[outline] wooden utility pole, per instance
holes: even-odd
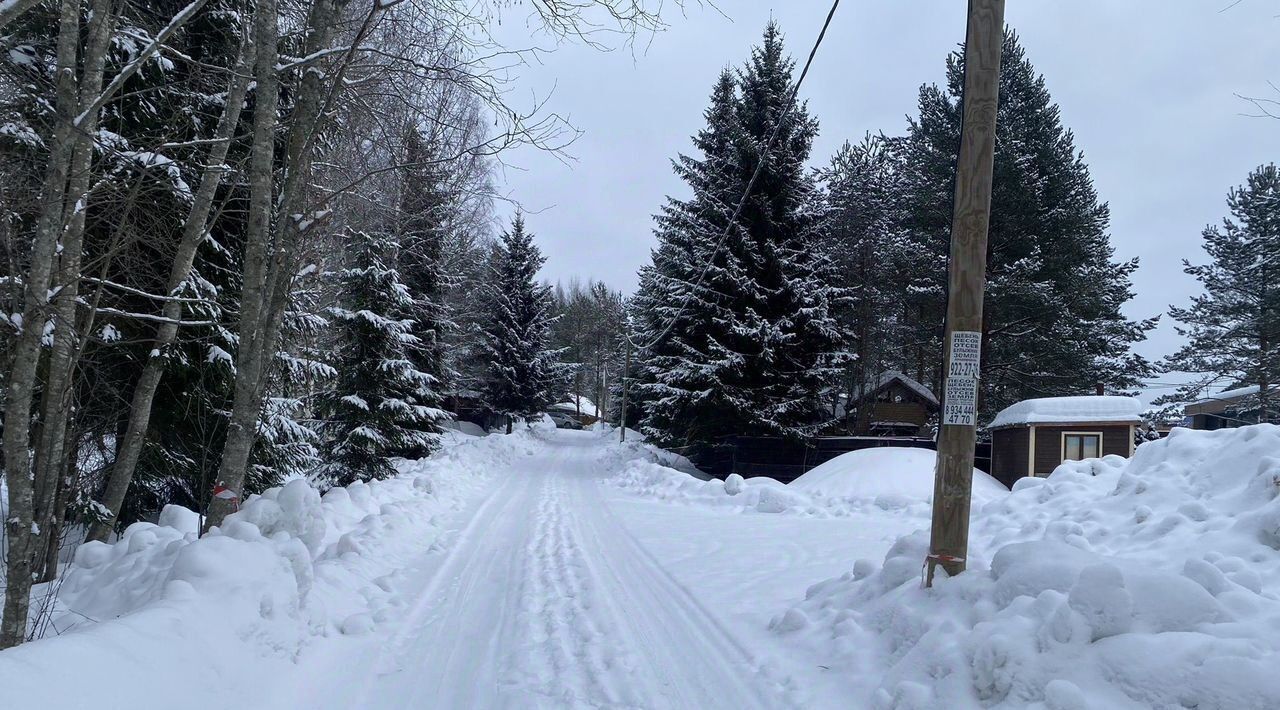
[[[938,564],[951,576],[963,572],[966,566],[972,475],[976,436],[976,411],[982,329],[982,316],[993,169],[1003,27],[1004,0],[969,0],[964,62],[963,116],[956,174],[949,268],[949,291],[946,321],[944,402],[941,417],[933,505],[930,551],[927,561],[926,585],[930,587]]]
[[[629,328],[624,331],[626,343],[625,350],[624,369],[621,380],[620,438],[620,443],[625,443],[627,420],[628,390],[629,378],[631,363],[631,354],[632,346]]]

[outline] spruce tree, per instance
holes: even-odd
[[[412,330],[412,321],[400,315],[413,300],[393,266],[393,245],[385,235],[356,231],[349,235],[352,265],[336,274],[339,287],[339,302],[327,310],[336,337],[333,364],[337,374],[330,388],[319,397],[318,409],[326,442],[324,462],[318,476],[331,485],[387,478],[395,473],[389,459],[397,453],[431,446],[431,436],[423,431],[424,425],[441,417],[444,412],[419,402],[415,396],[428,382],[428,375],[415,369],[405,352],[418,341]]]
[[[1188,342],[1163,362],[1167,369],[1197,374],[1197,378],[1178,392],[1175,398],[1184,401],[1203,396],[1208,389],[1222,387],[1257,387],[1254,399],[1261,421],[1280,422],[1280,398],[1274,389],[1280,384],[1280,171],[1273,163],[1252,170],[1245,185],[1229,190],[1227,202],[1231,215],[1219,226],[1209,225],[1201,232],[1210,263],[1195,266],[1184,259],[1184,270],[1202,284],[1204,291],[1186,307],[1171,307],[1170,315],[1181,324],[1176,329]]]
[[[1129,351],[1132,344],[1143,339],[1156,320],[1129,320],[1121,309],[1132,296],[1131,278],[1138,261],[1116,262],[1108,234],[1109,208],[1099,201],[1087,166],[1045,85],[1012,32],[1007,30],[1003,42],[983,330],[981,408],[986,416],[1018,400],[1031,397],[1091,393],[1097,383],[1114,391],[1132,388],[1152,370],[1149,363]],[[917,363],[940,363],[952,198],[962,110],[963,61],[961,51],[947,57],[947,87],[925,86],[920,90],[919,117],[911,121],[905,146],[907,226],[919,258],[916,287],[912,289]],[[934,368],[930,380],[937,391],[941,374]]]
[[[816,184],[805,166],[818,125],[802,103],[783,116],[791,97],[793,62],[785,55],[780,30],[771,22],[747,64],[736,73],[723,72],[714,86],[704,128],[692,139],[702,158],[681,155],[674,163],[675,173],[690,186],[693,196],[686,200],[669,199],[658,218],[652,264],[642,269],[633,311],[638,329],[634,339],[651,348],[638,354],[636,394],[641,428],[664,445],[686,447],[696,456],[730,434],[800,436],[817,421],[817,399],[838,373],[845,334],[830,312],[840,295],[818,236]],[[779,133],[743,210],[717,248],[774,127]]]
[[[486,403],[493,412],[506,418],[507,432],[511,432],[513,418],[520,417],[529,419],[542,413],[553,401],[561,384],[562,371],[557,361],[558,351],[549,347],[554,304],[550,286],[536,282],[536,274],[545,261],[531,234],[526,232],[523,216],[517,213],[510,229],[503,232],[491,255],[489,280],[484,285],[483,297],[487,316],[483,331],[488,374],[485,389]]]
[[[411,321],[416,341],[407,345],[406,356],[416,370],[426,376],[414,398],[422,405],[437,407],[442,405],[441,391],[449,374],[443,349],[445,331],[453,327],[444,302],[450,279],[443,269],[443,248],[447,227],[448,197],[441,169],[433,167],[434,153],[417,128],[407,131],[405,149],[405,169],[401,185],[398,268],[411,298],[402,315]],[[440,430],[435,419],[422,421],[424,433],[436,433]],[[408,453],[425,455],[426,450]]]

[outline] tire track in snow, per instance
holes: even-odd
[[[398,632],[384,645],[354,704],[343,707],[378,708],[488,709],[495,708],[725,709],[774,708],[788,704],[777,684],[761,676],[756,660],[695,597],[677,583],[609,510],[597,487],[599,439],[556,435],[534,455],[497,474],[507,479],[478,507],[441,562],[423,565],[437,570],[426,581]]]
[[[528,649],[518,660],[524,685],[562,707],[597,707],[620,708],[643,707],[636,699],[631,687],[626,649],[617,637],[615,621],[602,613],[593,579],[587,574],[579,534],[572,522],[573,513],[567,509],[562,476],[549,475],[544,483],[537,510],[535,532],[527,551],[528,566],[522,603],[528,637]]]
[[[597,488],[598,473],[591,469],[582,476],[576,489],[580,499],[574,507],[580,514],[585,539],[592,542],[594,554],[590,555],[599,577],[610,581],[612,602],[628,610],[622,618],[632,636],[642,642],[639,651],[647,662],[664,661],[653,666],[661,675],[656,688],[663,692],[646,707],[679,708],[767,708],[796,707],[796,703],[783,690],[787,683],[771,680],[748,648],[737,640],[693,594],[676,581],[613,513]]]
[[[513,583],[522,560],[517,547],[494,542],[527,538],[530,518],[521,508],[530,496],[532,479],[515,470],[478,508],[468,524],[453,541],[446,556],[429,579],[396,633],[384,646],[353,707],[362,708],[489,708],[520,707],[508,697],[512,689],[503,668],[503,657],[514,621],[509,613],[516,610],[518,585]]]

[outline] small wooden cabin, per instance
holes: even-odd
[[[844,407],[843,400],[836,410],[837,418],[843,423],[828,430],[829,434],[852,434],[860,436],[920,436],[929,434],[928,423],[939,410],[939,400],[929,388],[899,371],[887,370],[867,382],[862,398],[851,407]]]
[[[1134,429],[1142,423],[1140,402],[1136,398],[1116,396],[1074,396],[1024,400],[1001,411],[987,427],[992,436],[992,460],[990,473],[1008,487],[1024,476],[1046,476],[1064,461],[1094,458],[1109,455],[1131,456],[1134,448]]]

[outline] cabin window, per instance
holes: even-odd
[[[1063,446],[1062,457],[1064,461],[1096,458],[1101,455],[1101,433],[1068,432],[1063,434]]]

